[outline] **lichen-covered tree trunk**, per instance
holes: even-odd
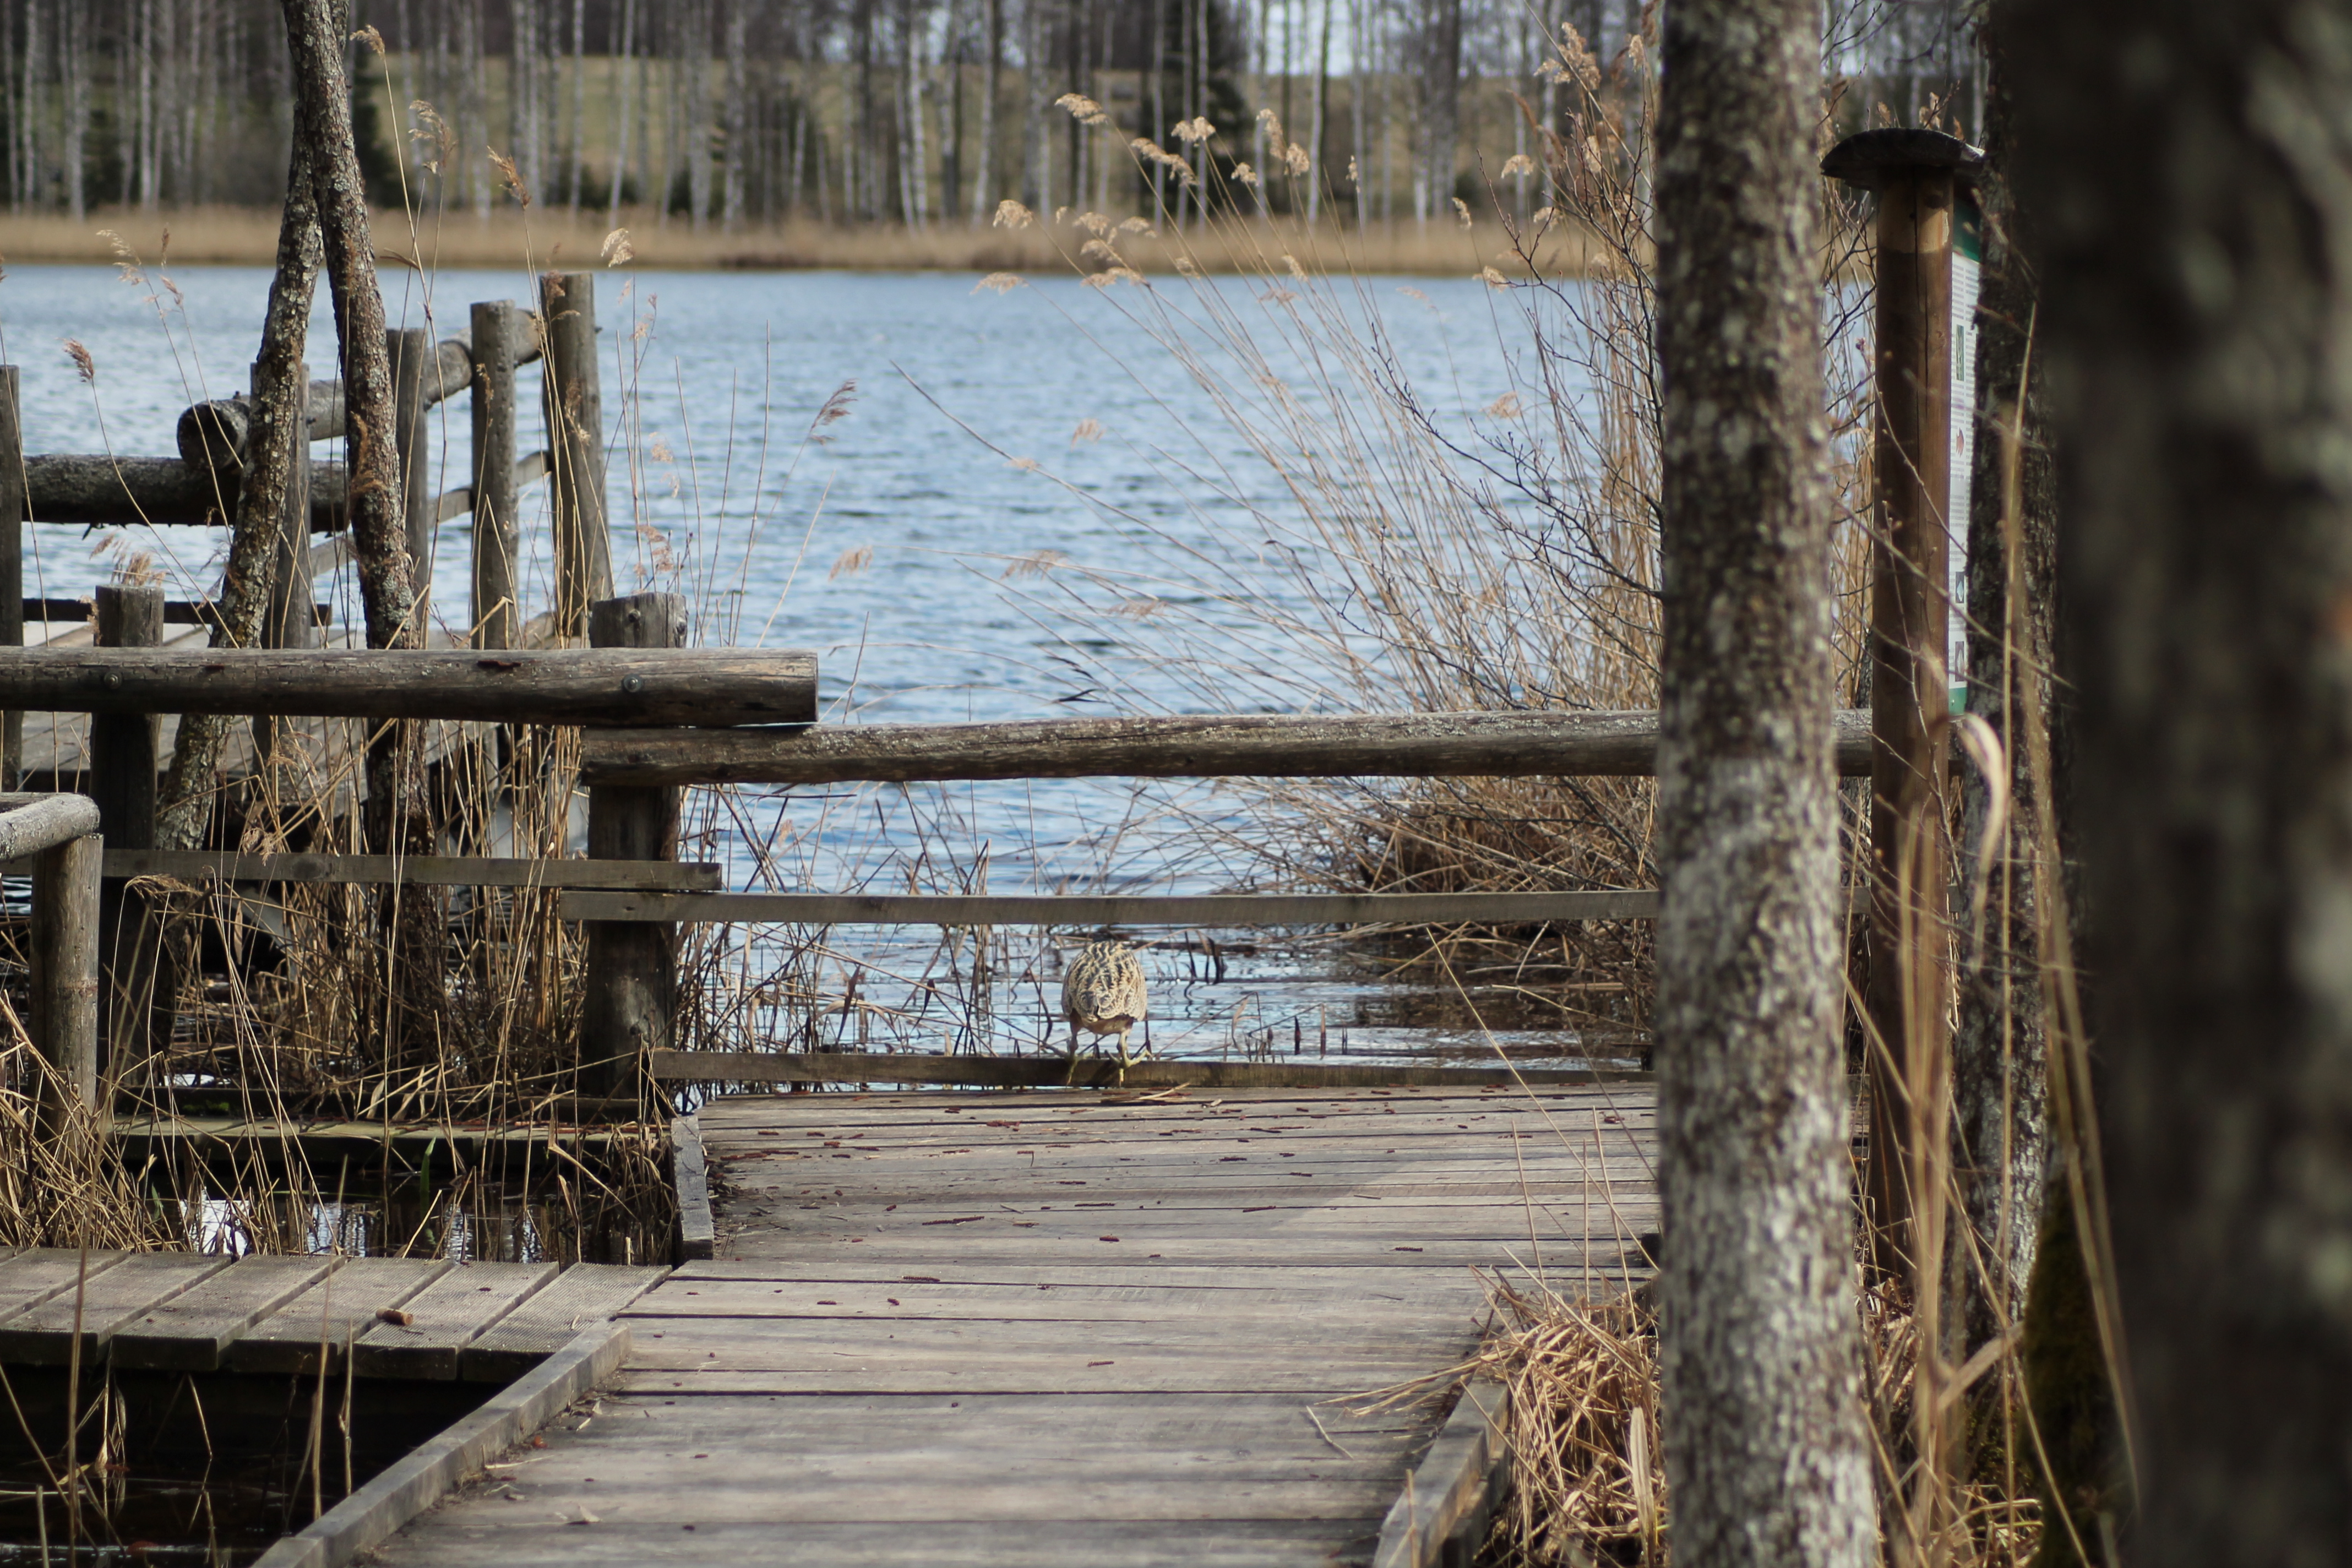
[[[2141,1513],[2128,1555],[2147,1567],[2343,1563],[2352,1533],[2352,11],[2339,0],[2021,0],[2006,44],[2018,144],[2012,176],[2038,248],[2062,471],[2062,581],[2080,710],[2075,793],[2089,907],[2095,1033],[2112,1244],[2084,1235],[2094,1292],[2119,1304],[2132,1383]]]
[[[356,155],[343,61],[349,34],[347,6],[336,0],[283,0],[297,97],[296,134],[310,147],[325,267],[335,310],[349,430],[349,521],[370,648],[422,647],[404,518],[404,486],[395,432],[394,387],[362,174]],[[438,898],[430,889],[400,886],[385,890],[389,1011],[382,1019],[387,1059],[402,1042],[421,1049],[445,1012],[441,964],[446,934]],[[405,721],[386,725],[367,749],[366,837],[374,853],[431,854],[436,847],[425,783],[422,725]]]
[[[1664,1423],[1676,1560],[1717,1568],[1801,1563],[1819,1568],[1857,1568],[1874,1558],[1874,1502],[1862,1406],[1847,1119],[1839,1047],[1841,930],[1831,728],[1830,570],[1815,244],[1818,47],[1814,8],[1803,0],[1679,0],[1665,12],[1658,191],[1658,339],[1664,396],[1664,595],[1660,826],[1664,904],[1659,932],[1656,1037],[1665,1254],[1661,1300]]]
[[[210,646],[216,647],[257,647],[270,597],[294,460],[306,453],[310,438],[304,350],[321,251],[310,143],[298,136],[293,142],[277,260],[265,321],[232,534]],[[223,715],[184,715],[180,723],[158,826],[158,847],[181,850],[199,846],[211,813],[219,753],[230,720]],[[308,548],[307,530],[296,547]]]

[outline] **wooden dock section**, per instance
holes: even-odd
[[[30,1247],[0,1253],[0,1364],[64,1367],[73,1361],[77,1331],[83,1366],[148,1372],[300,1373],[341,1370],[347,1352],[359,1377],[436,1381],[507,1382],[520,1376],[578,1337],[583,1326],[610,1318],[659,1281],[665,1268],[596,1265],[454,1263],[439,1259],[99,1252]]]
[[[1381,1408],[1360,1396],[1446,1372],[1473,1350],[1487,1314],[1478,1268],[1540,1277],[1567,1294],[1614,1288],[1636,1235],[1655,1226],[1651,1093],[1645,1083],[1538,1089],[807,1094],[724,1099],[698,1117],[718,1208],[714,1259],[685,1265],[623,1313],[633,1345],[610,1390],[376,1549],[383,1563],[509,1568],[535,1563],[1064,1564],[1073,1567],[1436,1563],[1436,1542],[1412,1540],[1441,1505],[1432,1475],[1465,1464],[1444,1384]]]

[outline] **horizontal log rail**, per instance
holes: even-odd
[[[518,490],[548,478],[551,472],[551,453],[541,450],[531,454],[514,464],[512,483]],[[458,487],[441,493],[436,506],[436,521],[447,521],[472,512],[476,507],[472,487]]]
[[[1300,1088],[1317,1089],[1417,1086],[1509,1087],[1639,1080],[1651,1076],[1637,1069],[1482,1067],[1418,1067],[1411,1065],[1146,1060],[1120,1071],[1116,1061],[1087,1055],[1073,1065],[1066,1057],[1052,1054],[1021,1057],[844,1053],[714,1053],[658,1050],[648,1054],[649,1074],[659,1082],[902,1082],[1000,1088],[1061,1087],[1131,1089]]]
[[[1066,926],[1198,926],[1480,923],[1520,925],[1551,922],[1655,919],[1659,894],[1648,889],[1519,893],[1173,895],[1165,896],[1015,895],[887,895],[760,893],[567,892],[559,899],[558,918],[568,921],[970,926],[1023,924]]]
[[[551,725],[726,725],[806,723],[816,716],[816,658],[813,653],[761,649],[325,650],[0,647],[0,709],[34,712],[188,713],[467,721]]]
[[[415,857],[297,853],[261,855],[208,851],[108,849],[103,856],[103,874],[110,879],[163,877],[189,882],[267,883],[677,890],[689,892],[717,889],[722,869],[715,863],[565,858]]]
[[[92,600],[56,597],[23,599],[23,616],[26,622],[67,623],[94,620],[94,607]],[[163,618],[166,625],[214,626],[220,620],[215,605],[199,601],[171,601],[164,604]],[[332,624],[332,605],[315,602],[312,607],[314,624],[323,626]]]
[[[0,794],[0,859],[12,860],[35,856],[100,831],[100,811],[95,802],[79,794]]]
[[[173,458],[51,453],[25,457],[25,521],[93,526],[126,526],[130,524],[219,526],[234,512],[237,494],[237,478]],[[341,466],[320,464],[310,473],[310,531],[315,533],[334,532],[343,526],[347,484]]]
[[[180,414],[175,430],[181,453],[192,464],[241,452],[249,426],[249,397],[240,395],[192,405]],[[421,390],[425,405],[430,406],[467,389],[473,375],[470,334],[462,332],[438,341],[432,361],[424,369]],[[347,432],[343,391],[340,380],[313,380],[309,386],[310,439],[313,443],[343,437]],[[516,336],[513,363],[517,367],[541,359],[541,344],[535,313],[522,312],[529,328]]]
[[[1643,776],[1654,772],[1657,731],[1654,711],[1595,712],[1477,712],[1347,715],[1225,715],[1054,720],[941,725],[818,726],[795,732],[603,733],[583,743],[582,778],[593,784],[797,784],[985,780],[1095,776]],[[1868,713],[1846,710],[1835,718],[1835,749],[1840,773],[1866,775],[1871,765]]]

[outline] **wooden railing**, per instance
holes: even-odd
[[[99,918],[102,846],[97,804],[81,795],[0,795],[0,861],[29,860],[32,877],[32,938],[30,949],[31,1038],[44,1070],[39,1100],[54,1128],[71,1100],[87,1106],[95,1097],[99,1062],[100,950]]]

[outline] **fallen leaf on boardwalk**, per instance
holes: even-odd
[[[984,1215],[973,1215],[919,1222],[923,1226],[958,1225],[980,1220],[988,1217]]]
[[[1114,1361],[1106,1360],[1087,1363],[1089,1368],[1105,1366],[1115,1364]]]
[[[415,1321],[413,1313],[393,1307],[384,1307],[377,1310],[375,1316],[379,1321],[386,1323],[403,1326],[410,1325]]]
[[[1120,1238],[1115,1236],[1100,1236],[1097,1239],[1102,1242],[1106,1242],[1114,1243],[1119,1241]]]

